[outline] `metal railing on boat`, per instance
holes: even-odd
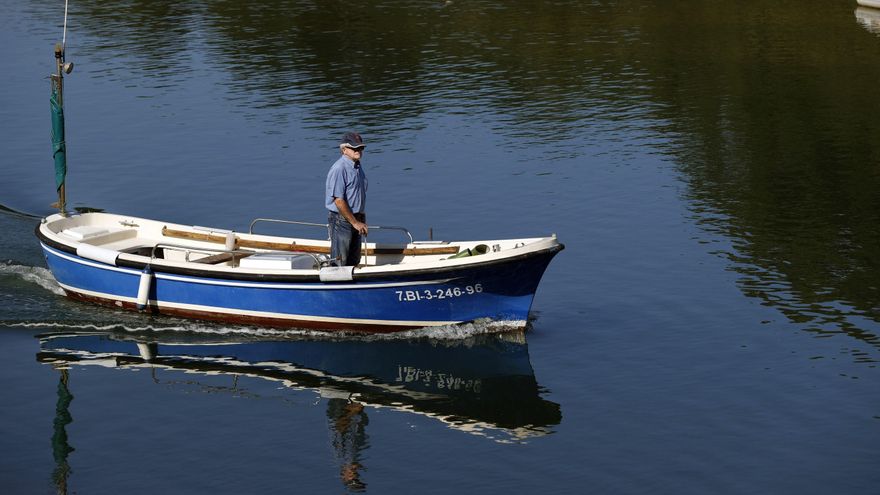
[[[328,240],[330,240],[328,224],[278,219],[266,218],[256,218],[250,223],[248,233],[254,235],[254,226],[260,222],[287,224],[308,226],[321,227],[328,229]],[[414,239],[410,231],[406,227],[392,226],[368,226],[368,230],[394,230],[404,232],[409,240],[409,244],[414,244]],[[362,249],[364,260],[364,264],[367,264],[367,243],[366,236],[363,236]],[[378,263],[378,256],[375,262]]]
[[[329,228],[328,224],[297,221],[266,218],[255,218],[250,224],[248,234],[254,234],[254,225],[260,222],[280,223]],[[392,226],[368,226],[368,229],[373,230],[397,230],[405,233],[409,239],[410,244],[414,243],[414,239],[410,231],[406,227]]]

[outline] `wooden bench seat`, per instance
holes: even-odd
[[[234,253],[228,252],[220,253],[193,260],[191,262],[203,264],[217,264],[234,260],[239,260],[254,254],[256,253],[248,251],[249,252],[238,252]]]

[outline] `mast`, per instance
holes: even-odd
[[[63,85],[64,75],[72,72],[74,63],[65,61],[66,34],[67,22],[67,1],[65,1],[64,29],[61,43],[56,43],[54,47],[55,67],[55,73],[50,75],[51,85],[50,108],[51,108],[52,126],[53,157],[55,164],[56,185],[59,201],[51,206],[57,206],[61,215],[66,215],[66,198],[65,181],[67,169],[66,160],[66,147],[64,127],[63,102]]]

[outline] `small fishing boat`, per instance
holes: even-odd
[[[391,331],[490,319],[518,329],[525,326],[537,286],[551,258],[564,247],[553,237],[459,242],[416,242],[406,228],[370,226],[370,230],[399,229],[409,237],[403,245],[364,243],[364,262],[356,267],[334,266],[329,258],[329,241],[254,234],[255,224],[265,222],[327,227],[323,224],[256,218],[245,235],[222,229],[170,224],[159,221],[100,212],[67,214],[65,184],[67,170],[63,98],[64,79],[74,68],[65,56],[67,10],[65,5],[64,36],[54,47],[55,73],[51,75],[52,142],[59,213],[44,218],[36,230],[50,270],[67,295],[76,299],[162,314],[268,326],[375,331]]]
[[[857,0],[857,4],[861,6],[866,7],[877,9],[880,9],[880,0]]]
[[[383,332],[488,320],[504,328],[525,328],[536,289],[549,262],[564,246],[554,237],[452,242],[442,241],[414,241],[406,228],[371,226],[370,230],[400,229],[409,239],[400,243],[364,243],[362,263],[355,267],[335,267],[329,257],[329,240],[260,235],[253,230],[259,224],[291,224],[325,227],[314,223],[260,218],[252,221],[246,234],[216,228],[182,225],[102,212],[69,215],[55,214],[44,219],[35,229],[50,271],[70,298],[146,312],[264,326]]]

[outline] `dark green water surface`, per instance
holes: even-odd
[[[77,65],[65,81],[70,206],[243,231],[256,216],[323,222],[323,182],[343,131],[358,130],[369,144],[363,162],[371,183],[367,208],[372,224],[406,226],[420,238],[502,238],[557,234],[567,248],[549,266],[533,306],[532,329],[524,335],[486,335],[482,325],[380,338],[336,338],[141,316],[65,300],[45,266],[33,230],[54,199],[48,98],[53,46],[62,36],[63,3],[0,0],[0,377],[0,493],[340,493],[869,494],[880,487],[880,63],[880,13],[846,1],[400,1],[71,1],[66,56]]]

